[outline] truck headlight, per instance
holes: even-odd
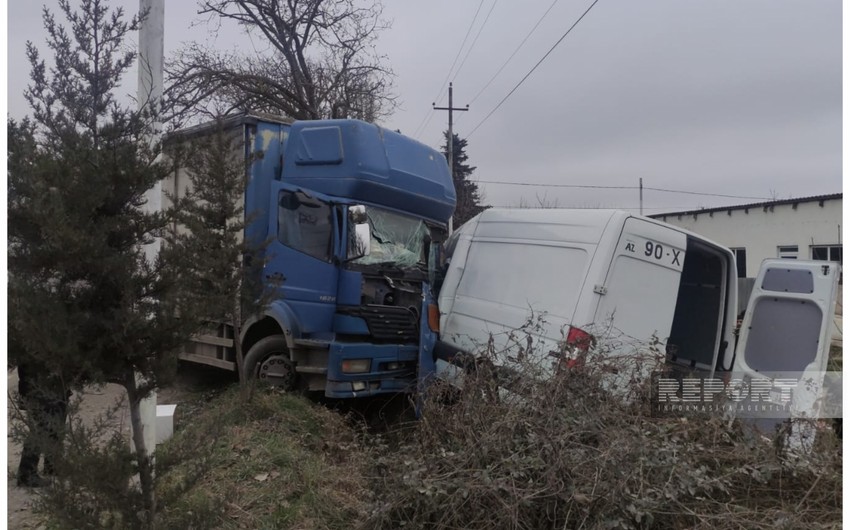
[[[369,372],[370,368],[370,359],[347,359],[342,361],[341,366],[341,371],[344,373],[364,373]]]

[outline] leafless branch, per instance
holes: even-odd
[[[200,0],[199,14],[209,16],[208,23],[235,22],[248,32],[257,30],[269,44],[269,52],[251,56],[215,51],[195,45],[187,45],[166,67],[168,82],[164,107],[171,122],[178,125],[201,116],[215,115],[222,110],[258,110],[280,114],[297,119],[313,119],[351,117],[375,121],[389,114],[395,106],[395,97],[392,93],[393,71],[384,65],[385,57],[376,54],[374,43],[379,32],[386,27],[381,18],[382,8],[378,0],[364,6],[354,0]]]

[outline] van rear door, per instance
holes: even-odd
[[[831,329],[837,295],[840,266],[834,262],[767,259],[762,264],[747,306],[735,352],[735,376],[755,379],[804,378],[818,386],[822,385],[829,354]],[[796,392],[791,405],[792,415],[813,415],[818,413],[811,393],[800,392],[800,401]]]
[[[634,348],[641,349],[654,337],[662,341],[668,338],[673,320],[682,269],[686,259],[685,253],[687,238],[685,234],[659,224],[631,216],[626,220],[610,265],[602,285],[595,285],[593,291],[598,298],[594,319],[594,330],[586,330],[606,341],[623,354]],[[580,326],[585,323],[575,322]]]

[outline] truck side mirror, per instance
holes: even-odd
[[[369,223],[354,224],[353,236],[350,240],[350,246],[348,250],[348,259],[351,260],[357,259],[369,255],[371,251],[371,231]]]
[[[367,211],[365,205],[351,205],[348,207],[349,245],[347,256],[347,260],[354,260],[369,255],[371,250],[371,230],[368,219]]]

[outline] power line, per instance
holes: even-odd
[[[576,206],[557,206],[554,208],[569,209],[588,209],[590,210],[605,209],[639,210],[639,206]],[[651,207],[643,206],[644,210],[684,210],[697,212],[703,207],[697,206],[675,206]],[[494,208],[511,208],[520,209],[518,205],[495,205]]]
[[[641,189],[637,186],[616,186],[594,185],[554,184],[531,183],[525,182],[509,182],[499,181],[477,180],[478,183],[539,187],[564,188],[593,189],[607,189],[630,190],[636,190]],[[699,192],[683,190],[676,190],[661,188],[645,187],[642,189],[661,192],[705,196],[740,199],[767,200],[772,200],[768,197],[747,196]]]
[[[412,137],[418,140],[421,134],[430,122],[434,114],[434,109],[432,108],[425,116],[422,121],[413,134]]]
[[[490,111],[481,122],[478,123],[466,137],[468,138],[501,107],[501,106],[524,82],[539,66],[565,38],[598,2],[600,0],[594,0],[593,2],[563,35],[529,71],[497,105],[494,109]]]
[[[664,189],[660,188],[644,187],[645,190],[649,190],[662,192],[694,195],[709,196],[728,198],[763,200],[772,200],[772,198],[768,197],[743,196],[722,194],[707,193],[677,190]]]
[[[499,69],[496,72],[471,100],[470,105],[487,89],[503,70],[523,46],[548,14],[558,2],[560,0],[554,0],[549,7],[537,21],[535,24],[520,43],[514,50],[507,60],[503,62]]]
[[[525,186],[550,187],[565,188],[576,188],[599,189],[638,189],[638,186],[615,186],[593,185],[554,184],[541,184],[522,182],[510,182],[481,180],[476,180],[477,183],[498,184],[508,185]]]
[[[460,65],[455,73],[455,79],[460,73],[464,65],[482,32],[488,21],[495,7],[499,0],[494,0],[494,1],[487,14],[472,43]]]
[[[485,0],[480,0],[479,5],[469,26],[452,64],[452,65],[433,100],[435,102],[437,101],[450,78],[459,57],[469,36],[483,4]],[[427,125],[433,115],[433,108],[426,115],[414,132],[413,136],[417,139]]]

